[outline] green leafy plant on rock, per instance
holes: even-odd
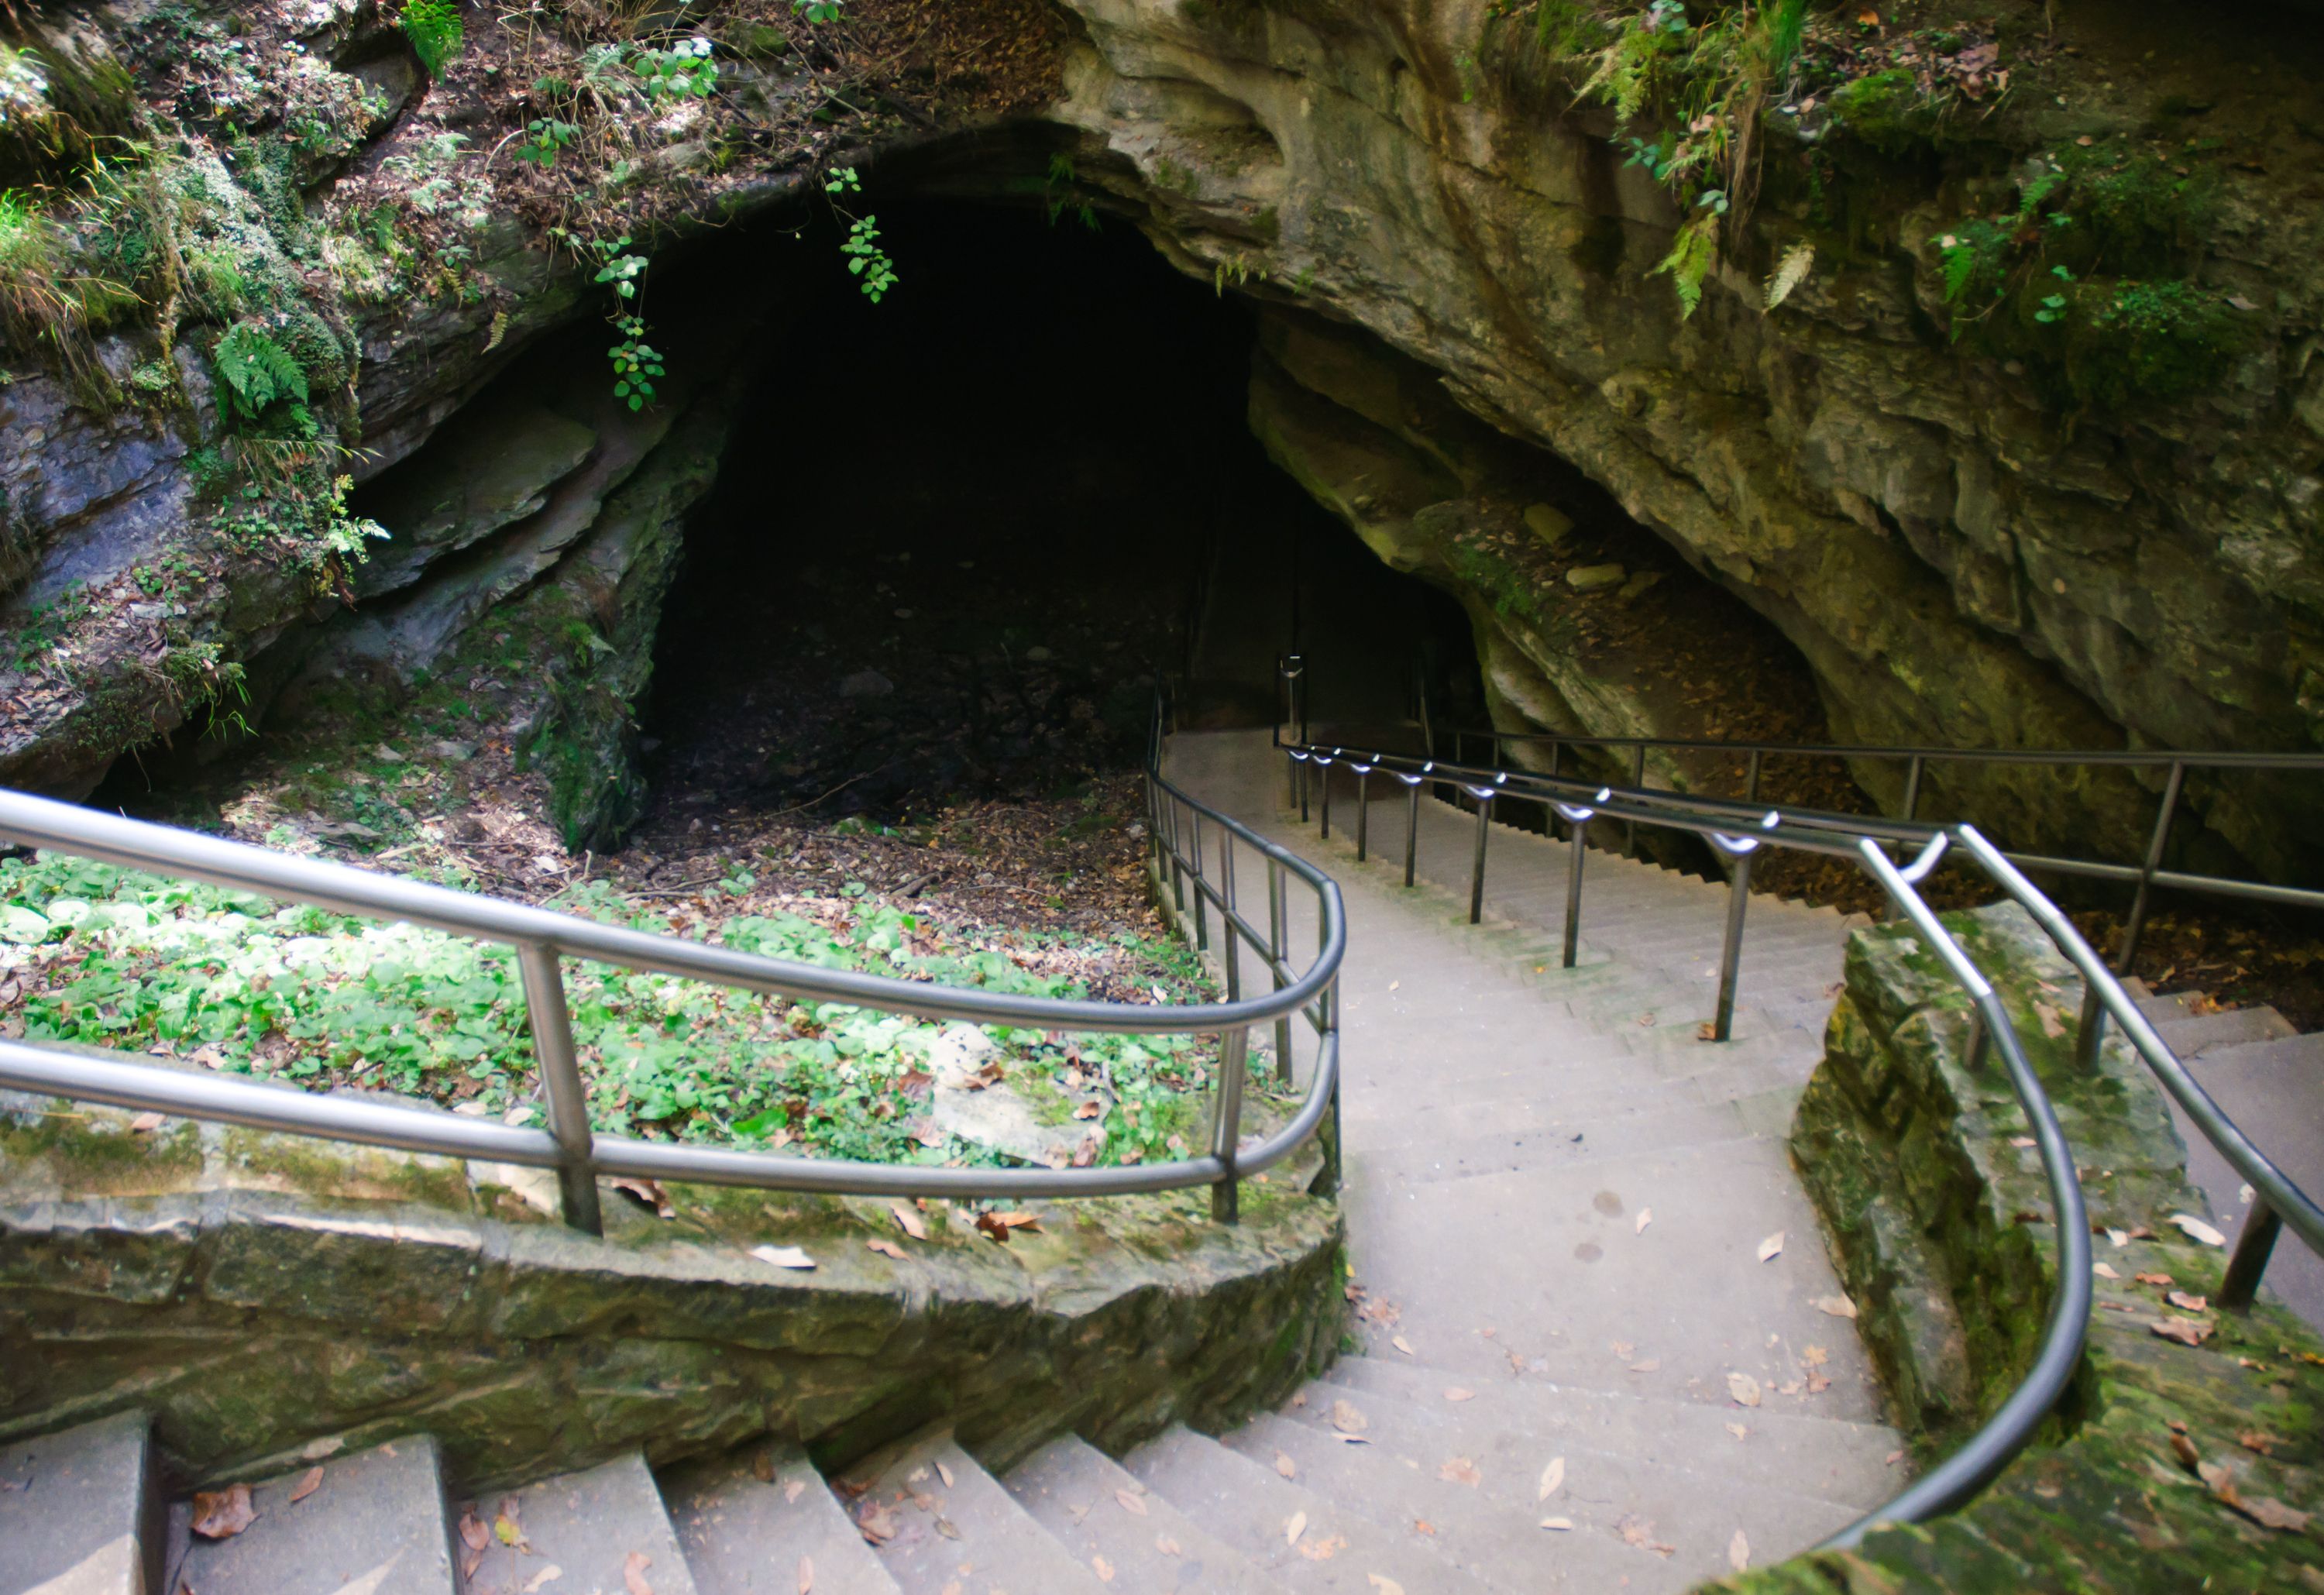
[[[460,54],[465,43],[465,32],[456,0],[405,0],[401,14],[401,26],[416,56],[431,77],[440,75],[445,66]]]
[[[253,322],[238,322],[221,337],[212,355],[213,367],[234,413],[248,423],[265,419],[278,404],[289,404],[295,414],[302,414],[310,394],[306,375],[295,358],[266,332]]]

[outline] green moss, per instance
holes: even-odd
[[[1894,68],[1847,82],[1832,91],[1829,101],[1833,117],[1854,137],[1884,155],[1897,157],[1928,150],[1939,143],[1944,124],[1944,105],[1923,93],[1914,72]]]

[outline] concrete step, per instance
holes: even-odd
[[[1546,1437],[1503,1426],[1460,1431],[1437,1424],[1433,1411],[1375,1395],[1351,1403],[1365,1415],[1367,1445],[1347,1444],[1329,1424],[1265,1416],[1230,1439],[1247,1456],[1287,1455],[1310,1486],[1366,1511],[1411,1512],[1433,1523],[1443,1548],[1487,1581],[1512,1590],[1531,1589],[1549,1544],[1586,1589],[1609,1589],[1627,1577],[1632,1589],[1676,1590],[1726,1572],[1726,1548],[1738,1527],[1766,1562],[1810,1546],[1861,1515],[1856,1507],[1825,1500],[1781,1479],[1753,1480],[1582,1446],[1570,1436]],[[1561,1459],[1563,1482],[1545,1502],[1539,1495],[1545,1474]],[[1544,1532],[1537,1525],[1548,1515],[1568,1517],[1572,1530]],[[1674,1547],[1667,1559],[1648,1547],[1655,1542]],[[1624,1528],[1634,1528],[1646,1544],[1628,1544]],[[1721,1437],[1727,1452],[1738,1449],[1732,1437]]]
[[[656,1595],[696,1595],[696,1587],[656,1482],[641,1455],[634,1452],[587,1470],[551,1478],[517,1489],[462,1503],[461,1512],[463,1589],[471,1595],[513,1595],[554,1566],[560,1589],[567,1591],[632,1590],[632,1573]],[[505,1543],[504,1517],[519,1535],[515,1544]],[[479,1554],[471,1542],[481,1530],[487,1543]]]
[[[1783,1087],[1730,1102],[1671,1103],[1644,1099],[1553,1122],[1545,1129],[1486,1134],[1452,1141],[1398,1139],[1376,1148],[1363,1144],[1350,1123],[1347,1146],[1348,1167],[1387,1186],[1552,1167],[1748,1138],[1781,1138],[1785,1132],[1801,1092],[1799,1087]]]
[[[180,1502],[171,1511],[171,1589],[189,1588],[199,1595],[295,1595],[306,1591],[359,1591],[361,1595],[451,1595],[460,1588],[453,1563],[453,1520],[447,1505],[438,1449],[432,1437],[413,1434],[350,1456],[328,1457],[304,1470],[248,1486],[254,1518],[231,1537],[208,1538],[189,1535],[190,1503]]]
[[[2310,1196],[2324,1191],[2324,1032],[2218,1047],[2188,1061],[2189,1072],[2263,1152]],[[2244,1181],[2173,1101],[2170,1104],[2175,1124],[2189,1148],[2189,1177],[2208,1197],[2213,1219],[2233,1245],[2250,1210],[2239,1194]],[[2324,1324],[2324,1261],[2291,1237],[2278,1240],[2265,1276],[2265,1287],[2311,1323]]]
[[[1806,1377],[1798,1361],[1811,1342],[1826,1350],[1829,1387],[1812,1397],[1817,1410],[1856,1421],[1878,1417],[1881,1401],[1870,1362],[1846,1323],[1836,1323],[1812,1304],[1840,1294],[1809,1203],[1778,1142],[1742,1140],[1582,1164],[1381,1189],[1351,1183],[1346,1196],[1353,1274],[1401,1310],[1401,1331],[1419,1359],[1480,1377],[1508,1374],[1512,1355],[1558,1371],[1599,1362],[1616,1345],[1622,1363],[1652,1363],[1644,1389],[1725,1406],[1729,1374],[1741,1372],[1773,1388]],[[1785,1240],[1774,1260],[1759,1262],[1757,1249],[1778,1231]],[[1643,1231],[1637,1225],[1642,1208],[1654,1215]]]
[[[1390,1580],[1411,1594],[1453,1595],[1486,1587],[1466,1575],[1408,1523],[1401,1529],[1382,1529],[1375,1517],[1278,1476],[1214,1441],[1178,1426],[1122,1459],[1126,1469],[1185,1514],[1292,1590],[1377,1595],[1379,1579]]]
[[[1130,1590],[1217,1590],[1237,1595],[1281,1595],[1285,1586],[1217,1538],[1113,1461],[1075,1436],[1053,1441],[1010,1473],[1003,1482],[1031,1517],[1106,1581]]]
[[[659,1489],[689,1571],[701,1595],[789,1595],[810,1587],[816,1595],[897,1595],[897,1587],[817,1471],[796,1447],[761,1441],[724,1454],[665,1470],[659,1476]]]
[[[2298,1033],[2273,1007],[2257,1006],[2158,1020],[2155,1027],[2159,1035],[2183,1061],[2227,1047],[2288,1038]]]
[[[142,1595],[161,1589],[164,1532],[148,1423],[143,1414],[128,1413],[0,1448],[0,1591],[69,1595]]]
[[[1904,1468],[1904,1437],[1885,1423],[1851,1421],[1811,1415],[1794,1404],[1766,1398],[1759,1408],[1730,1410],[1618,1388],[1630,1376],[1609,1350],[1599,1363],[1599,1378],[1590,1386],[1512,1374],[1478,1388],[1474,1402],[1445,1403],[1443,1391],[1458,1384],[1458,1376],[1397,1353],[1346,1357],[1305,1391],[1308,1400],[1284,1415],[1328,1424],[1333,1401],[1344,1396],[1364,1412],[1368,1397],[1384,1397],[1434,1415],[1434,1420],[1466,1445],[1483,1446],[1483,1436],[1507,1432],[1764,1482],[1775,1481],[1830,1499],[1868,1507],[1891,1498],[1910,1479]]]
[[[880,1561],[905,1595],[1091,1595],[1105,1586],[1093,1568],[1045,1530],[991,1475],[959,1447],[947,1430],[930,1431],[881,1452],[847,1471],[842,1492],[862,1488],[853,1506],[854,1521],[875,1544]]]

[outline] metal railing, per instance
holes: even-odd
[[[510,946],[516,952],[549,1128],[503,1124],[411,1106],[0,1040],[0,1087],[263,1129],[556,1170],[567,1224],[602,1234],[597,1177],[628,1176],[829,1194],[964,1199],[1100,1196],[1209,1185],[1215,1218],[1235,1220],[1240,1180],[1286,1160],[1331,1118],[1325,1179],[1337,1185],[1339,1079],[1336,984],[1346,940],[1339,888],[1319,870],[1176,788],[1160,772],[1164,704],[1158,693],[1147,770],[1149,831],[1157,876],[1168,876],[1182,908],[1191,881],[1200,939],[1208,944],[1206,900],[1230,930],[1226,1002],[1172,1005],[1027,997],[796,963],[138,821],[25,794],[0,789],[0,839],[357,916],[414,924]],[[906,1166],[600,1135],[592,1130],[560,968],[569,957],[766,994],[943,1019],[1047,1030],[1221,1037],[1207,1153],[1144,1165],[1058,1169]],[[1293,1018],[1304,1017],[1315,1033],[1315,1056],[1305,1094],[1287,1122],[1250,1147],[1240,1144],[1250,1030],[1272,1023],[1282,1080],[1289,1084]],[[1265,862],[1272,935],[1261,937],[1239,912],[1233,873],[1238,849]],[[1319,945],[1304,968],[1290,963],[1283,930],[1291,880],[1314,896]],[[1240,945],[1259,954],[1270,989],[1242,997]],[[1205,823],[1214,834],[1224,886],[1212,880],[1201,840]],[[1178,842],[1189,824],[1196,840],[1190,850]]]
[[[1997,1049],[2038,1149],[2059,1229],[2058,1286],[2034,1362],[2015,1390],[1967,1442],[1900,1495],[1818,1547],[1851,1548],[1877,1524],[1920,1521],[1966,1504],[2023,1449],[2070,1381],[2080,1358],[2093,1295],[2089,1231],[2071,1147],[1997,993],[1916,888],[1950,856],[1968,862],[2028,911],[2084,977],[2087,995],[2076,1063],[2086,1070],[2096,1066],[2101,1019],[2110,1018],[2159,1082],[2256,1194],[2216,1299],[2227,1309],[2249,1307],[2279,1231],[2287,1225],[2312,1249],[2324,1256],[2324,1211],[2255,1146],[2189,1073],[2088,940],[2024,873],[2026,868],[2056,868],[2057,861],[2009,854],[1967,824],[1941,825],[1702,798],[1635,785],[1625,789],[1567,776],[1308,742],[1303,662],[1292,655],[1278,668],[1291,739],[1275,738],[1288,760],[1292,802],[1328,836],[1334,768],[1355,777],[1358,862],[1369,857],[1370,782],[1378,776],[1396,782],[1406,800],[1404,884],[1414,885],[1420,802],[1426,788],[1449,787],[1473,804],[1478,819],[1471,862],[1470,921],[1481,919],[1489,820],[1496,803],[1535,801],[1566,826],[1571,849],[1561,954],[1564,968],[1576,964],[1590,826],[1608,820],[1694,834],[1732,862],[1713,1036],[1731,1038],[1753,858],[1768,847],[1849,858],[1861,866],[1943,963],[1969,1000],[1975,1031],[1969,1066],[1978,1068]],[[2140,917],[2151,886],[2201,888],[2207,879],[2157,869],[2184,770],[2211,755],[2157,755],[2172,771],[2144,868],[2118,877],[2091,865],[2066,871],[2138,880]],[[2324,893],[2273,887],[2236,895],[2324,907]],[[1611,738],[1637,748],[1637,771],[1647,748],[1672,744],[1792,752],[1775,744],[1669,743]],[[2221,755],[2218,761],[2324,767],[2305,756]],[[1952,750],[1864,750],[1932,760]],[[2104,762],[2135,762],[2145,755],[2107,755]]]

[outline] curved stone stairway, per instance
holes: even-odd
[[[808,1591],[972,1595],[1113,1589],[1254,1591],[1668,1590],[1802,1549],[1902,1487],[1901,1442],[1879,1422],[1879,1395],[1781,1139],[1794,1097],[1817,1061],[1845,936],[1838,915],[1759,899],[1752,906],[1735,1041],[1705,1044],[1726,893],[1720,887],[1600,853],[1589,860],[1582,968],[1557,968],[1566,849],[1536,835],[1496,830],[1484,927],[1464,923],[1471,818],[1424,802],[1418,890],[1401,889],[1402,797],[1374,807],[1371,865],[1356,867],[1343,830],[1327,844],[1277,813],[1283,768],[1260,733],[1181,736],[1171,750],[1175,779],[1333,870],[1345,883],[1351,937],[1344,974],[1346,1201],[1357,1307],[1351,1353],[1277,1411],[1215,1439],[1179,1428],[1117,1460],[1067,1436],[996,1477],[940,1431],[914,1436],[826,1482],[796,1450],[766,1444],[656,1472],[638,1455],[473,1503],[451,1498],[427,1436],[315,1464],[252,1489],[250,1526],[227,1539],[189,1538],[186,1504],[157,1532],[145,1426],[134,1415],[0,1452],[0,1595],[161,1590],[167,1595],[761,1595]]]

